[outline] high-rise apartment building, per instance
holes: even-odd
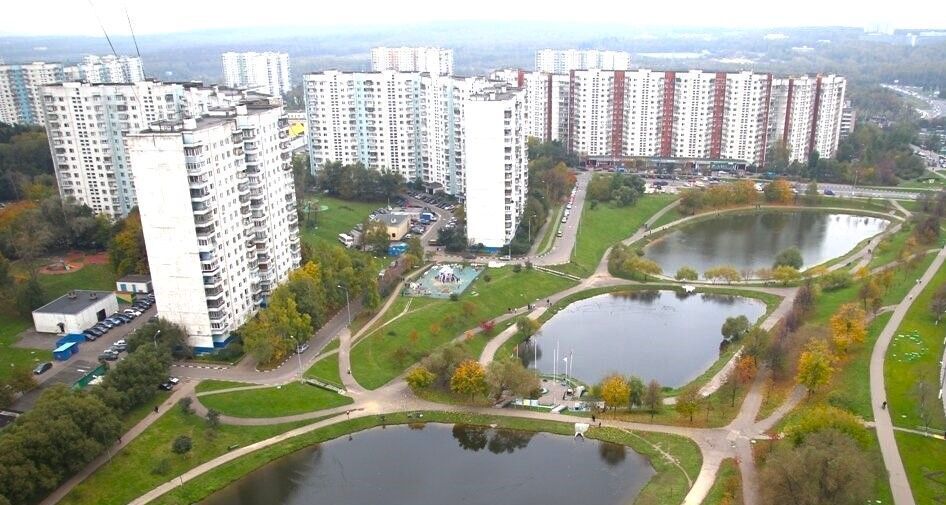
[[[524,127],[525,107],[525,92],[518,88],[492,87],[472,94],[465,107],[462,129],[465,133],[465,206],[467,214],[467,238],[471,244],[482,244],[487,247],[498,248],[510,242],[514,237],[525,207],[528,182],[526,135]]]
[[[245,101],[238,105],[213,109],[192,118],[154,122],[149,129],[127,136],[132,169],[139,188],[138,202],[158,311],[160,316],[185,328],[195,349],[208,350],[225,346],[232,333],[256,312],[276,286],[300,263],[301,254],[287,120],[277,98],[268,97]]]
[[[371,71],[384,71],[389,70],[405,72],[427,72],[433,75],[452,75],[454,71],[454,57],[452,49],[429,47],[376,47],[371,49]]]
[[[535,71],[542,72],[564,74],[572,70],[630,70],[630,54],[622,51],[582,50],[569,49],[565,50],[543,49],[536,53],[535,62]]]
[[[852,106],[851,101],[846,101],[842,109],[841,124],[839,134],[841,139],[846,138],[852,134],[856,125],[857,118],[856,109]]]
[[[481,78],[446,77],[417,72],[372,72],[350,73],[331,71],[305,75],[304,80],[306,105],[308,145],[312,170],[317,172],[326,162],[361,163],[370,168],[395,171],[409,181],[420,180],[433,189],[467,199],[470,173],[468,162],[471,150],[468,143],[474,128],[492,127],[503,134],[506,128],[489,121],[468,122],[465,110],[473,104],[495,101],[507,103],[499,97],[514,96],[518,105],[515,131],[525,139],[524,92],[499,85],[507,91],[496,90],[497,83]],[[505,224],[482,242],[488,247],[502,247],[497,237],[505,235]],[[527,157],[524,149],[515,149],[508,155],[515,158],[512,164],[518,168]],[[467,210],[468,221],[477,219],[470,214],[488,211],[482,206],[468,205]],[[527,181],[510,189],[523,198],[513,197],[514,202],[524,198]],[[516,215],[512,222],[517,224],[521,210],[517,203],[510,210]],[[496,100],[485,100],[483,96],[496,96]],[[497,193],[503,193],[502,187],[497,187]],[[493,95],[483,95],[490,89]]]
[[[22,124],[44,124],[42,97],[42,86],[69,81],[83,81],[93,83],[130,83],[143,80],[143,71],[140,57],[88,56],[80,64],[68,66],[57,63],[35,62],[27,64],[0,64],[0,122]]]
[[[85,82],[69,82],[42,87],[41,101],[53,161],[61,198],[86,205],[96,212],[114,218],[124,217],[137,203],[135,187],[125,142],[126,135],[146,128],[153,122],[165,119],[175,120],[200,114],[208,108],[231,104],[243,98],[243,93],[232,90],[203,86],[198,83],[165,83],[149,80],[126,84],[93,84]]]
[[[243,88],[261,93],[278,97],[291,91],[289,54],[285,53],[265,52],[261,53],[253,52],[227,52],[222,55],[225,84],[230,87]]]
[[[27,64],[14,64],[0,65],[0,122],[11,124],[43,124],[43,111],[41,89],[43,85],[61,82],[64,78],[63,65],[55,63],[35,62]]]
[[[540,72],[497,71],[493,76],[511,84],[518,83],[526,88],[526,130],[539,140],[562,140],[573,151],[588,157],[618,157],[629,156],[729,160],[762,166],[769,149],[782,141],[788,148],[791,160],[804,161],[812,151],[817,151],[823,156],[834,156],[840,137],[846,80],[836,75],[818,75],[776,79],[770,74],[749,72],[661,71],[638,69],[633,71],[574,70],[565,75]]]
[[[91,55],[84,57],[82,62],[76,65],[64,67],[65,81],[83,81],[91,83],[129,83],[144,80],[144,74],[142,62],[139,57],[122,56],[118,57],[111,55],[102,57]]]

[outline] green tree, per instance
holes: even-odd
[[[488,390],[484,368],[477,361],[471,360],[467,360],[458,365],[450,381],[450,386],[452,391],[458,394],[469,395],[471,400],[478,394],[486,394]]]
[[[801,268],[803,264],[803,260],[801,252],[798,247],[791,247],[778,253],[775,258],[773,265],[774,270],[775,269],[781,266],[788,266],[797,270]]]
[[[798,447],[791,444],[781,444],[768,456],[759,476],[763,503],[790,503],[794,505],[819,505],[829,503],[833,505],[854,505],[866,503],[872,494],[874,487],[873,463],[851,438],[835,430],[829,429],[811,434]],[[820,471],[816,479],[812,474],[813,470]]]
[[[215,430],[219,429],[220,425],[220,412],[214,409],[208,409],[206,416],[207,423],[209,428]]]
[[[691,424],[693,421],[693,416],[700,408],[702,404],[702,400],[696,388],[688,387],[681,392],[676,398],[675,409],[681,416],[688,417]]]
[[[800,274],[798,270],[790,266],[783,265],[774,268],[772,273],[773,279],[785,285],[789,284],[796,281],[800,278]]]
[[[16,288],[16,306],[20,315],[25,318],[31,316],[33,310],[42,306],[45,302],[45,296],[42,285],[40,283],[37,275],[30,275],[28,279],[24,282],[19,283]]]
[[[750,323],[747,317],[743,315],[733,317],[727,317],[721,328],[721,335],[728,341],[738,340],[750,329]]]
[[[500,397],[503,391],[507,390],[517,397],[527,397],[540,388],[540,379],[535,371],[525,368],[520,360],[513,358],[507,358],[491,362],[486,368],[486,381],[490,390],[496,398]]]
[[[783,429],[786,438],[796,446],[801,446],[809,435],[831,429],[844,434],[857,442],[862,449],[866,449],[869,445],[872,437],[864,423],[863,419],[845,410],[829,405],[818,405],[812,408],[804,410],[803,415],[795,419]]]
[[[436,378],[434,374],[422,366],[415,366],[405,375],[405,380],[412,390],[416,391],[425,389],[433,384]]]
[[[681,266],[677,271],[675,275],[675,279],[679,281],[693,281],[698,279],[699,275],[697,271],[691,267],[687,266]]]
[[[184,435],[180,435],[172,442],[172,446],[171,450],[176,454],[182,455],[186,454],[191,451],[193,445],[192,440],[189,436]]]
[[[142,346],[112,367],[110,371],[105,376],[100,386],[92,390],[93,394],[100,397],[106,404],[120,413],[125,413],[149,401],[157,392],[157,385],[166,381],[170,370],[171,356],[167,348],[160,346],[156,349],[152,346]]]
[[[388,248],[391,242],[391,238],[387,232],[387,226],[381,221],[371,219],[367,219],[363,224],[362,244],[365,250],[372,251],[379,256],[387,255]]]
[[[516,326],[519,333],[526,339],[530,338],[538,332],[541,324],[536,320],[532,319],[527,316],[521,316],[516,322]]]
[[[112,239],[108,246],[109,258],[117,278],[130,274],[149,274],[149,268],[140,215],[137,209],[133,209],[128,215],[118,226],[119,230]]]
[[[640,377],[635,376],[631,376],[629,380],[629,389],[628,408],[637,408],[643,405],[646,392],[646,386]]]
[[[650,411],[652,421],[656,413],[660,412],[663,406],[663,392],[659,383],[655,380],[651,380],[648,384],[644,397],[644,406]]]

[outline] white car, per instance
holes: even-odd
[[[139,316],[143,313],[142,312],[135,309],[129,308],[127,308],[122,311],[122,313],[135,317]]]

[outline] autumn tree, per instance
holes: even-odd
[[[777,179],[764,186],[763,192],[766,202],[777,204],[791,204],[794,200],[794,196],[792,188],[789,182],[784,179]]]
[[[252,354],[263,364],[271,364],[279,362],[289,354],[291,350],[295,348],[295,343],[290,336],[299,341],[307,341],[312,330],[311,319],[308,314],[301,314],[298,310],[296,302],[292,297],[274,295],[269,306],[263,309],[252,319],[245,324],[242,331],[245,350]]]
[[[866,337],[867,333],[867,326],[866,315],[857,303],[848,303],[841,306],[835,314],[831,317],[830,322],[832,340],[836,349],[842,353],[846,353],[850,346],[862,343]]]
[[[517,320],[516,325],[518,332],[522,335],[524,339],[528,339],[537,333],[540,327],[540,323],[536,320],[523,315]]]
[[[388,248],[390,244],[391,240],[387,232],[387,226],[382,222],[378,220],[366,219],[363,224],[362,243],[364,250],[374,252],[374,254],[379,256],[387,254]]]
[[[601,396],[604,401],[607,408],[615,409],[628,404],[630,393],[630,387],[626,378],[618,374],[611,374],[604,378],[601,383]]]
[[[799,279],[800,275],[799,271],[792,267],[788,266],[778,266],[772,270],[772,278],[784,285],[787,285]]]
[[[120,224],[119,229],[110,242],[108,248],[110,262],[117,278],[130,274],[149,274],[149,268],[147,255],[139,211],[134,208]]]
[[[930,302],[930,308],[929,308],[931,315],[936,319],[937,325],[946,310],[946,284],[942,284],[936,290]]]
[[[734,368],[730,374],[728,379],[731,387],[731,404],[733,407],[735,403],[736,391],[740,385],[746,386],[753,380],[757,372],[757,365],[755,359],[749,356],[741,355],[737,360]]]
[[[883,291],[878,281],[873,275],[865,279],[859,291],[859,297],[863,302],[865,310],[875,311],[880,308],[882,301]]]
[[[697,271],[691,267],[687,266],[681,266],[677,271],[674,278],[679,281],[693,281],[698,279],[699,275]]]
[[[792,444],[779,444],[767,459],[759,475],[762,494],[762,503],[804,505],[858,505],[868,502],[874,490],[874,465],[867,454],[849,437],[833,429],[829,429],[809,435],[799,447]],[[813,469],[824,469],[816,478],[812,474]]]
[[[739,272],[735,267],[723,265],[725,266],[717,266],[709,269],[704,272],[704,278],[713,280],[715,282],[728,282],[730,283],[737,282],[742,278]]]
[[[491,392],[499,399],[503,391],[507,390],[517,397],[526,397],[540,388],[540,379],[535,371],[525,368],[520,360],[511,357],[505,359],[495,360],[488,365],[486,371],[486,381]]]
[[[488,390],[485,371],[482,365],[473,360],[468,360],[459,364],[451,378],[450,385],[452,391],[458,394],[469,395],[471,400],[478,394],[486,394]]]
[[[807,388],[810,393],[816,390],[827,383],[833,370],[831,353],[824,341],[820,340],[812,340],[806,347],[799,357],[797,376],[797,382]]]
[[[652,421],[655,414],[661,411],[663,404],[663,392],[659,383],[655,380],[651,380],[648,384],[644,397],[644,406],[650,411]]]
[[[422,366],[416,366],[410,369],[404,379],[413,391],[424,389],[432,385],[436,377],[434,374]]]
[[[693,416],[700,408],[703,400],[700,396],[696,388],[692,387],[687,387],[676,398],[676,402],[673,409],[682,416],[689,417],[689,422],[693,423]]]

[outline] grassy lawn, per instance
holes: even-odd
[[[255,384],[241,382],[218,380],[203,380],[196,386],[196,393],[201,393],[241,387],[253,386]]]
[[[457,301],[432,299],[419,303],[422,299],[415,300],[406,314],[360,339],[352,349],[352,372],[360,384],[371,390],[384,385],[434,349],[446,343],[482,322],[493,319],[507,312],[509,307],[520,307],[572,286],[574,282],[535,270],[523,270],[517,274],[510,266],[498,269],[486,269]],[[392,316],[383,318],[389,321],[402,312],[406,303],[398,300],[389,311]],[[486,276],[491,277],[491,282],[486,282]]]
[[[681,214],[677,207],[671,209],[665,213],[659,218],[655,221],[651,227],[653,229],[655,229],[683,218],[685,216]]]
[[[742,497],[741,474],[735,459],[728,458],[723,460],[719,468],[715,482],[709,493],[702,503],[702,505],[739,505],[743,504]]]
[[[14,369],[21,367],[33,367],[37,362],[51,360],[51,349],[29,349],[12,346],[18,339],[18,335],[32,325],[32,319],[17,315],[13,306],[0,307],[0,380],[8,377]],[[110,265],[87,265],[81,269],[68,274],[40,275],[39,279],[42,284],[46,301],[50,301],[74,289],[85,289],[113,291],[115,287],[114,278]]]
[[[941,503],[946,493],[946,442],[910,433],[895,432],[895,436],[910,486],[916,502],[926,504]]]
[[[931,426],[941,430],[946,427],[942,405],[937,397],[939,377],[939,364],[943,354],[943,331],[929,312],[930,301],[936,289],[946,281],[946,267],[939,270],[927,286],[916,299],[908,311],[902,323],[895,333],[885,359],[885,376],[888,406],[894,424],[909,428],[917,428],[924,424],[920,417],[918,396],[918,383],[924,381],[929,385]]]
[[[154,407],[162,404],[171,394],[169,391],[159,390],[151,400],[135,408],[123,416],[121,418],[123,434],[129,430],[148,415],[152,414]]]
[[[386,202],[368,202],[348,201],[324,195],[306,199],[315,216],[316,228],[302,227],[302,240],[311,243],[318,239],[325,240],[338,244],[338,234],[347,233],[357,224],[363,222],[371,212],[380,207],[386,206]],[[324,211],[315,211],[323,204],[329,208]]]
[[[872,260],[868,264],[869,268],[874,268],[891,262],[898,259],[899,255],[912,231],[912,227],[908,223],[904,223],[899,231],[883,239],[874,249]]]
[[[870,399],[869,370],[870,356],[877,337],[893,314],[888,312],[880,315],[872,320],[868,328],[868,334],[863,344],[854,349],[843,362],[836,364],[837,371],[827,389],[827,401],[835,406],[849,411],[868,421],[873,419]]]
[[[651,505],[681,501],[687,490],[686,479],[679,467],[666,460],[653,446],[656,445],[673,456],[693,480],[698,474],[702,461],[698,446],[688,439],[672,435],[630,432],[613,429],[592,428],[587,434],[591,438],[627,445],[650,460],[657,473],[645,486],[634,503],[638,505]],[[346,434],[372,428],[383,424],[378,416],[367,416],[335,424],[298,436],[225,464],[157,499],[152,503],[167,505],[180,505],[198,502],[246,474],[273,460],[313,444],[337,438]],[[423,412],[423,419],[428,422],[494,425],[503,428],[546,432],[570,436],[574,433],[572,425],[558,422],[533,420],[510,417],[438,412]],[[387,425],[403,424],[412,421],[403,413],[387,415],[385,421]]]
[[[560,226],[563,206],[561,205],[556,205],[551,211],[549,215],[550,220],[540,243],[536,251],[536,254],[542,254],[548,250],[551,246],[556,233]]]
[[[341,386],[342,382],[340,375],[338,354],[336,353],[323,357],[317,361],[306,371],[305,376],[317,378],[333,384]]]
[[[280,417],[336,407],[352,403],[352,399],[311,385],[294,382],[277,387],[233,392],[200,397],[200,402],[206,407],[215,409],[225,415],[236,417],[256,418]]]
[[[849,198],[839,197],[819,196],[817,202],[813,205],[809,205],[815,207],[834,207],[850,209],[884,212],[889,211],[891,207],[889,203],[886,199],[873,199]]]
[[[124,504],[173,477],[195,466],[227,452],[228,447],[234,445],[243,446],[275,435],[299,425],[289,424],[269,426],[240,426],[222,425],[213,433],[207,428],[205,419],[194,415],[185,416],[176,408],[166,413],[126,447],[113,456],[112,462],[102,467],[69,493],[60,503],[71,505],[97,505]],[[181,435],[191,436],[193,448],[186,456],[172,453],[171,446],[174,439]],[[166,465],[166,471],[155,473],[162,465]]]
[[[577,243],[572,255],[571,264],[568,273],[583,276],[589,275],[594,271],[607,249],[614,244],[631,236],[650,217],[675,199],[674,195],[659,195],[655,194],[642,196],[633,207],[619,207],[604,203],[600,204],[593,210],[589,201],[584,205],[578,232]]]

